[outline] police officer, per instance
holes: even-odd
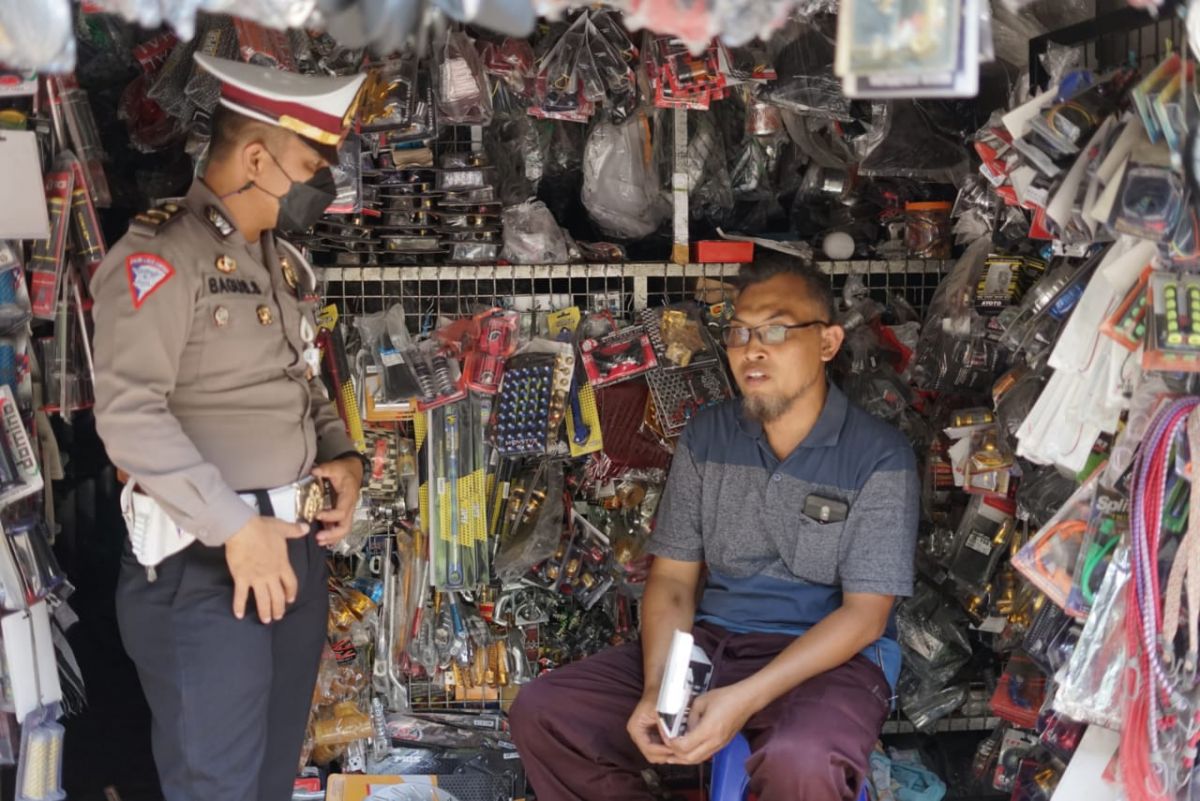
[[[325,633],[328,612],[324,547],[346,535],[362,481],[363,464],[317,374],[315,277],[299,253],[273,232],[308,228],[334,198],[330,168],[353,116],[363,78],[313,78],[198,55],[199,62],[223,85],[207,165],[184,199],[139,215],[93,278],[97,426],[113,463],[136,484],[136,492],[161,508],[186,547],[146,570],[147,533],[139,528],[124,558],[117,599],[121,637],[136,665],[152,711],[154,754],[166,801],[283,801],[291,797]],[[335,489],[336,505],[314,516],[312,492],[326,481]],[[251,595],[258,614],[246,614]]]

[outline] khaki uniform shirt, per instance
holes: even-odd
[[[98,431],[114,464],[161,504],[177,525],[210,547],[224,543],[257,513],[237,492],[283,486],[306,476],[313,465],[355,451],[321,379],[311,377],[303,354],[315,331],[315,278],[296,252],[266,232],[260,240],[262,262],[253,254],[218,197],[197,178],[180,208],[165,207],[135,218],[129,231],[112,249],[93,279],[96,419]]]

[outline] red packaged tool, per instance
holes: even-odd
[[[595,388],[631,379],[657,367],[658,362],[649,338],[642,326],[634,326],[598,340],[589,338],[580,344],[582,362],[589,381]]]
[[[35,241],[29,267],[31,304],[34,318],[53,321],[60,293],[60,284],[65,262],[66,241],[71,219],[71,206],[75,175],[73,164],[78,162],[68,152],[57,158],[54,166],[45,176],[45,192],[50,222],[50,235],[48,239]]]

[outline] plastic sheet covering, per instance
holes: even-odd
[[[619,238],[630,239],[645,237],[657,230],[666,215],[666,204],[659,189],[658,176],[651,145],[649,118],[637,114],[633,119],[621,125],[605,122],[597,124],[589,135],[585,151],[582,200],[591,217],[605,234]]]
[[[782,108],[796,112],[832,119],[847,121],[851,119],[850,102],[843,93],[842,82],[833,72],[835,49],[834,40],[814,23],[792,21],[769,41],[768,57],[776,70],[778,78],[763,91],[763,96]]]
[[[912,100],[872,104],[871,134],[864,138],[860,147],[863,157],[860,167],[860,175],[876,177],[887,176],[937,183],[961,184],[969,173],[969,159],[961,141],[954,141],[935,127],[928,111],[919,103]]]
[[[1068,663],[1056,676],[1058,687],[1053,703],[1056,711],[1074,720],[1120,731],[1123,723],[1123,706],[1122,683],[1128,667],[1125,627],[1125,617],[1128,612],[1126,587],[1129,579],[1129,555],[1127,546],[1120,546],[1114,554],[1079,640]]]
[[[75,65],[76,47],[73,28],[71,4],[66,0],[6,0],[0,4],[0,62],[12,67],[55,73],[72,71]]]

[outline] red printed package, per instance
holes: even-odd
[[[588,339],[579,344],[582,362],[589,381],[595,387],[604,386],[633,378],[657,367],[658,363],[650,340],[642,326],[634,326],[598,340]]]

